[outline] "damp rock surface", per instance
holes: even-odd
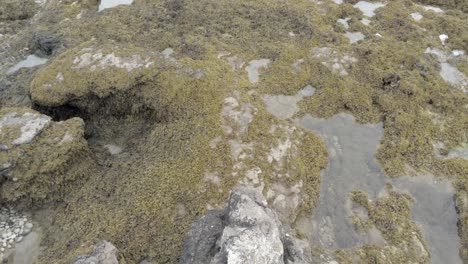
[[[427,48],[425,51],[426,54],[430,54],[435,56],[438,60],[440,64],[440,70],[439,74],[446,82],[461,89],[466,92],[468,92],[468,77],[456,67],[449,63],[449,56],[441,50],[436,48]],[[456,54],[459,55],[458,51]]]
[[[294,96],[274,95],[264,95],[263,98],[267,108],[267,111],[279,118],[283,119],[287,119],[293,117],[295,113],[299,112],[299,108],[297,104],[299,102],[304,98],[313,96],[315,92],[315,88],[310,85],[308,85],[300,91]]]
[[[345,35],[349,40],[351,44],[353,44],[362,40],[365,38],[364,34],[360,32],[346,32]]]
[[[254,84],[258,82],[260,73],[259,70],[267,67],[270,62],[270,60],[268,59],[260,59],[258,60],[254,60],[250,61],[248,67],[247,65],[246,70],[248,74],[248,78],[250,82]]]
[[[354,5],[354,7],[359,9],[364,15],[364,16],[371,17],[375,16],[375,10],[377,10],[377,9],[385,6],[385,3],[375,2],[376,3],[364,1],[360,1]]]

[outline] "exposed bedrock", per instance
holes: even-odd
[[[283,229],[276,213],[269,208],[263,195],[256,190],[242,187],[234,189],[231,194],[226,209],[212,210],[192,225],[186,237],[182,256],[179,263],[183,264],[196,263],[254,263],[258,264],[301,263],[306,263],[304,253],[296,244],[295,239],[286,234]]]

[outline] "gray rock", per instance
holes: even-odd
[[[73,263],[74,264],[117,264],[119,263],[117,259],[117,251],[116,247],[109,242],[103,240],[103,241],[98,242],[94,248],[94,251],[92,255],[88,256],[81,256],[76,259]]]
[[[227,224],[220,239],[217,243],[221,250],[216,254],[211,263],[228,263],[239,264],[243,263],[274,264],[284,263],[283,256],[284,249],[282,244],[278,218],[275,213],[266,207],[267,203],[263,197],[257,193],[249,190],[236,190],[232,192],[229,202],[227,217]]]
[[[292,263],[305,263],[303,252],[297,244],[296,239],[287,235],[283,236],[281,224],[276,213],[267,207],[267,203],[262,194],[255,190],[246,188],[236,188],[231,194],[227,208],[223,210],[213,210],[192,225],[186,237],[183,252],[179,263],[189,264],[208,263],[215,264],[222,263],[269,264]]]
[[[179,263],[209,263],[211,259],[219,250],[216,245],[216,241],[221,237],[224,227],[225,210],[211,210],[203,217],[192,225],[186,237],[182,256]]]

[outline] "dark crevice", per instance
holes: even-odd
[[[133,93],[123,92],[103,98],[93,95],[83,98],[68,101],[66,104],[58,106],[46,106],[35,103],[32,108],[41,113],[50,116],[55,122],[64,121],[76,117],[83,119],[85,123],[85,137],[90,143],[97,141],[101,138],[117,137],[121,138],[145,135],[152,124],[164,122],[167,119],[151,107],[144,103],[142,99]],[[126,135],[127,132],[122,131],[121,127],[130,126],[134,128],[132,133],[138,133],[131,135]]]

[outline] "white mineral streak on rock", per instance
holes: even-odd
[[[130,57],[119,57],[112,53],[106,55],[101,52],[103,51],[98,51],[95,53],[85,53],[78,56],[74,58],[73,62],[74,66],[71,68],[79,69],[87,67],[90,67],[91,70],[96,70],[97,67],[103,69],[111,67],[125,69],[129,72],[135,69],[143,67],[148,67],[153,63],[149,61],[149,58],[143,60],[140,55],[134,55]]]
[[[11,144],[16,145],[31,143],[34,138],[51,122],[51,118],[45,115],[30,113],[25,113],[21,116],[15,112],[13,112],[5,115],[0,121],[0,134],[3,128],[14,126],[19,126],[20,130],[20,136],[12,141]]]

